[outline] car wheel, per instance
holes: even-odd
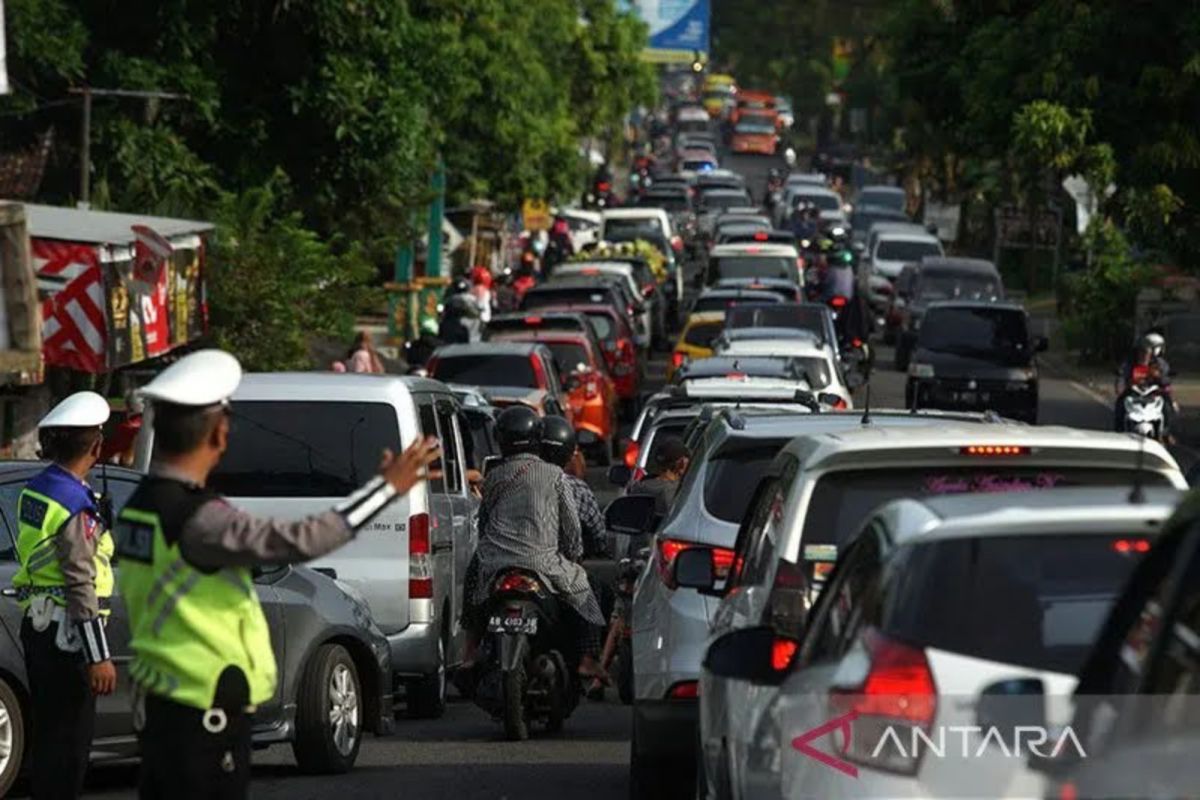
[[[343,646],[334,644],[326,644],[319,647],[306,665],[297,696],[296,733],[292,751],[301,770],[308,773],[338,774],[348,772],[356,761],[362,738],[362,688],[353,660]]]
[[[7,796],[20,773],[26,750],[26,728],[23,710],[19,698],[16,693],[6,681],[0,678],[0,797]]]
[[[446,663],[447,649],[446,642],[447,636],[444,629],[438,641],[437,652],[437,661],[434,672],[420,679],[410,682],[407,687],[407,710],[410,717],[425,719],[434,719],[442,717],[446,710],[447,694],[447,682]]]

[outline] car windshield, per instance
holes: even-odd
[[[766,306],[742,305],[729,309],[726,313],[725,326],[730,329],[751,328],[791,328],[812,331],[820,340],[824,340],[826,331],[826,308],[820,305],[775,304]]]
[[[511,386],[540,388],[530,356],[525,355],[488,353],[484,354],[437,357],[431,377],[444,382],[483,386]]]
[[[869,211],[855,211],[851,216],[850,221],[851,227],[864,238],[873,224],[884,221],[891,221],[904,222],[905,216],[900,212],[888,212],[873,210]]]
[[[905,193],[888,190],[883,191],[866,188],[860,192],[858,203],[864,205],[875,205],[900,211],[904,210],[906,202]]]
[[[703,206],[706,211],[712,211],[721,209],[748,206],[752,204],[748,195],[743,193],[727,193],[723,189],[720,193],[712,192],[702,195],[702,202]]]
[[[930,241],[883,240],[879,243],[875,256],[878,260],[916,262],[927,256],[939,256],[943,253],[939,244]]]
[[[811,203],[818,209],[822,211],[831,211],[841,209],[841,200],[835,195],[829,195],[823,194],[799,194],[794,197],[792,205],[794,207],[802,202],[807,202]]]
[[[756,135],[769,135],[775,133],[775,126],[768,120],[744,120],[737,123],[735,130],[735,134]]]
[[[929,351],[996,360],[1001,363],[1021,364],[1028,361],[1031,351],[1025,314],[1021,310],[980,307],[976,308],[933,308],[927,312],[920,328],[918,347]]]
[[[795,259],[784,256],[731,255],[712,258],[710,262],[711,273],[718,279],[775,278],[795,281],[796,275]]]
[[[682,164],[682,169],[685,171],[694,171],[692,172],[708,170],[715,168],[715,164],[709,160],[685,160]]]
[[[999,280],[993,276],[962,273],[921,274],[918,286],[918,296],[925,300],[991,300],[999,298],[1001,294]]]
[[[757,485],[777,454],[790,439],[732,438],[724,444],[707,462],[704,483],[704,503],[709,514],[724,522],[736,525],[742,521]],[[731,528],[726,546],[732,546],[737,531]]]
[[[814,563],[833,561],[839,551],[861,527],[869,514],[883,504],[900,498],[919,498],[976,492],[1013,493],[1043,489],[1088,486],[1130,486],[1138,478],[1147,486],[1170,486],[1169,481],[1158,472],[1142,471],[1140,479],[1136,470],[1067,466],[1014,467],[1009,465],[967,466],[961,460],[945,465],[831,472],[819,478],[807,506],[802,536],[802,555],[811,573]]]
[[[584,345],[574,342],[552,342],[543,342],[552,351],[558,371],[564,375],[579,371],[590,370],[591,362],[587,349]]]
[[[660,208],[672,213],[688,211],[690,206],[686,195],[677,193],[651,193],[645,195],[638,201],[638,205],[644,207]]]
[[[986,660],[1074,675],[1082,666],[1117,595],[1139,559],[1127,536],[1080,534],[1028,535],[940,540],[916,545],[901,556],[904,576],[887,591],[882,606],[881,629],[907,643]]]
[[[684,343],[690,346],[702,348],[711,348],[716,338],[721,334],[723,327],[723,321],[697,323],[690,325],[684,333]]]
[[[333,401],[236,401],[232,404],[228,448],[206,483],[212,491],[232,497],[342,497],[352,493],[378,471],[379,454],[384,447],[400,451],[400,434],[396,410],[387,403]]]
[[[658,235],[662,233],[661,221],[655,217],[643,217],[632,219],[606,219],[603,224],[604,238],[611,241],[613,236],[627,237],[650,236]]]
[[[529,291],[522,300],[522,307],[528,309],[567,304],[615,304],[614,292],[608,289],[595,287],[562,288],[548,287]]]
[[[617,334],[614,322],[610,316],[600,311],[593,311],[589,312],[585,312],[598,340],[602,342],[613,342],[617,339]]]

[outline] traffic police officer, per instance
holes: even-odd
[[[318,557],[348,542],[378,512],[427,476],[426,467],[440,455],[436,440],[419,440],[397,457],[385,452],[380,474],[329,511],[290,523],[255,517],[234,508],[205,485],[222,456],[230,431],[228,400],[241,380],[241,368],[233,356],[215,349],[196,352],[168,367],[141,392],[150,405],[155,450],[148,474],[121,512],[117,525],[118,554],[121,560],[120,588],[129,614],[134,656],[130,672],[139,692],[134,716],[140,731],[142,762],[140,793],[142,798],[243,798],[249,787],[252,709],[274,695],[277,671],[268,629],[253,586],[251,568],[258,565],[294,563]]]
[[[105,619],[114,584],[110,565],[114,545],[94,495],[84,479],[100,455],[103,439],[101,427],[109,417],[108,401],[94,392],[79,392],[65,399],[38,423],[41,455],[53,463],[29,481],[19,497],[17,555],[21,566],[12,580],[25,613],[20,630],[32,703],[32,789],[34,798],[73,798],[81,793],[93,735],[96,696],[109,694],[115,689],[116,675],[105,637]]]

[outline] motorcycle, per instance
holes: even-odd
[[[1165,404],[1167,400],[1162,386],[1157,383],[1143,382],[1131,384],[1126,390],[1122,398],[1118,401],[1124,403],[1124,431],[1164,442]]]
[[[495,576],[485,613],[486,635],[481,644],[476,684],[473,693],[475,703],[503,723],[508,740],[526,740],[532,723],[542,723],[547,731],[557,732],[578,705],[582,690],[578,674],[578,660],[569,625],[564,621],[568,611],[535,573],[519,569],[507,569]]]

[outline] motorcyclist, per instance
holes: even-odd
[[[799,240],[814,240],[819,232],[819,210],[811,201],[800,201],[792,212],[791,221],[791,226],[794,236]]]
[[[540,452],[542,459],[563,469],[578,511],[585,554],[589,556],[607,555],[606,531],[604,518],[594,492],[583,479],[584,463],[582,455],[578,448],[576,434],[570,423],[562,416],[553,415],[544,417]]]
[[[1125,428],[1125,399],[1131,386],[1136,383],[1148,381],[1158,383],[1165,399],[1163,411],[1163,437],[1168,440],[1175,412],[1179,409],[1173,395],[1170,381],[1171,371],[1165,356],[1165,339],[1159,332],[1151,331],[1143,336],[1118,371],[1116,386],[1116,400],[1114,412],[1114,429],[1122,432]]]
[[[569,225],[566,219],[562,217],[556,217],[550,230],[549,239],[543,259],[543,270],[546,276],[551,275],[555,267],[564,262],[574,255],[574,247],[570,235]]]
[[[479,537],[477,549],[466,576],[464,625],[469,633],[464,662],[469,666],[473,662],[482,624],[481,613],[486,606],[494,579],[502,570],[518,568],[535,572],[571,612],[563,620],[574,627],[580,659],[579,674],[585,677],[604,676],[599,664],[599,628],[604,622],[600,607],[582,566],[583,546],[580,523],[573,493],[562,469],[539,458],[544,423],[531,408],[513,405],[497,417],[496,430],[503,460],[485,475],[478,523]]]
[[[438,336],[438,323],[430,317],[421,322],[419,335],[416,339],[406,342],[404,346],[406,359],[410,373],[423,369],[433,352],[444,343]]]
[[[444,341],[448,343],[467,343],[479,341],[482,333],[481,310],[471,291],[471,285],[465,278],[457,278],[448,288],[444,299],[439,331]]]

